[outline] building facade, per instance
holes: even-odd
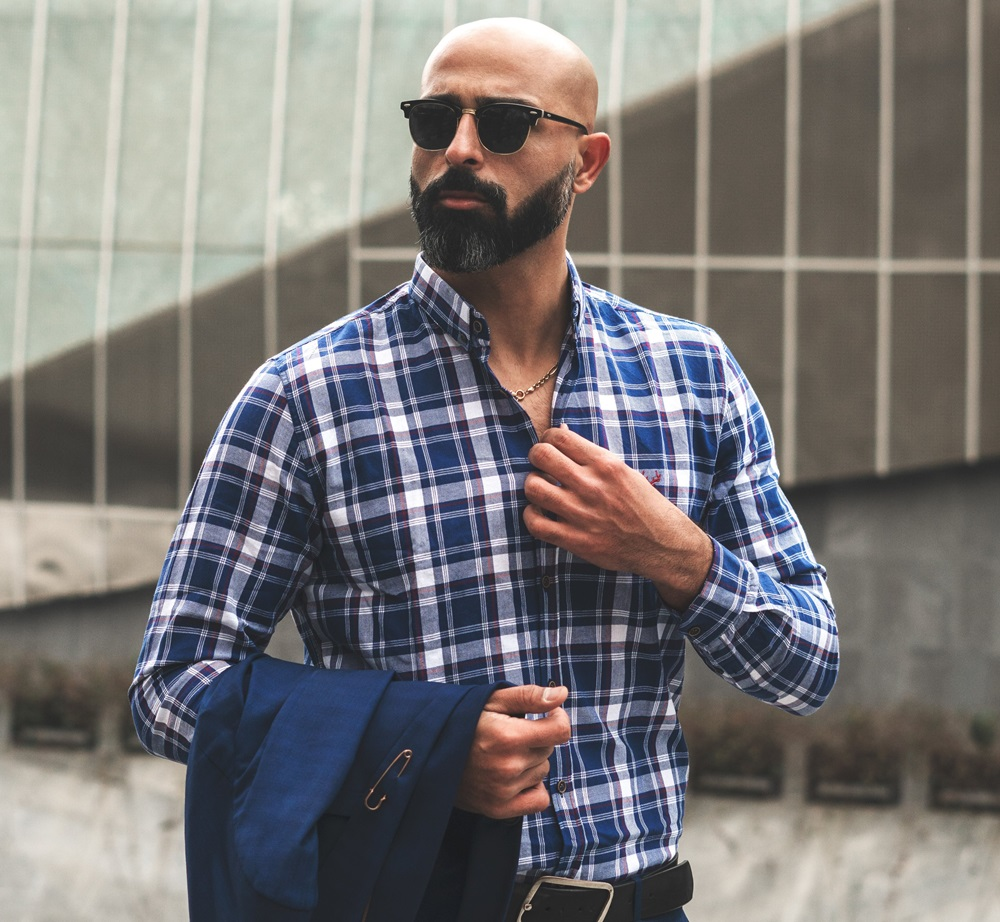
[[[576,40],[593,59],[602,85],[601,122],[613,137],[614,157],[596,187],[577,201],[569,246],[583,277],[642,304],[710,324],[727,340],[763,400],[779,444],[782,473],[831,577],[845,634],[844,700],[913,697],[930,667],[946,671],[947,703],[964,709],[1000,699],[1000,610],[996,582],[1000,391],[1000,59],[984,50],[1000,44],[1000,0],[520,0],[351,0],[5,0],[0,11],[0,600],[1,658],[131,657],[172,526],[212,432],[233,395],[262,359],[408,278],[417,239],[406,204],[410,143],[397,102],[416,94],[425,55],[451,25],[490,14],[538,17]],[[878,666],[898,656],[895,681]]]

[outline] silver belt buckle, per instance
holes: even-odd
[[[524,902],[517,918],[517,922],[530,922],[530,916],[533,898],[542,885],[548,885],[580,889],[604,890],[607,895],[607,900],[600,914],[594,922],[603,922],[609,912],[614,896],[614,889],[612,884],[606,882],[579,880],[556,877],[540,877],[533,885]]]

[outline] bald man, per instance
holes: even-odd
[[[455,801],[460,814],[524,819],[517,882],[508,908],[496,907],[496,918],[638,919],[679,922],[691,890],[690,869],[677,861],[688,759],[677,717],[686,641],[714,672],[750,696],[802,715],[822,705],[837,675],[837,633],[824,575],[778,482],[771,435],[758,400],[723,342],[707,328],[643,309],[582,281],[565,247],[574,198],[592,187],[610,157],[610,139],[595,129],[598,89],[593,67],[577,45],[538,22],[494,18],[461,26],[445,36],[426,62],[419,97],[401,103],[412,139],[411,202],[422,248],[410,281],[271,360],[255,375],[219,429],[168,555],[132,689],[137,728],[149,749],[183,761],[189,748],[200,690],[230,665],[263,648],[280,618],[291,610],[304,641],[307,663],[328,668],[389,670],[411,681],[472,684],[505,682],[482,711]],[[419,919],[453,919],[462,893],[462,845],[439,857],[444,872],[425,897]]]

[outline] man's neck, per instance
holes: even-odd
[[[531,367],[555,360],[571,317],[572,295],[564,248],[547,247],[524,253],[501,265],[480,273],[461,273],[439,272],[443,279],[483,315],[490,327],[491,354],[502,363]]]

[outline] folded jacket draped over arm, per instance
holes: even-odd
[[[185,819],[190,919],[194,922],[302,922],[334,919],[346,922],[413,922],[452,814],[454,798],[481,709],[496,687],[396,681],[390,672],[325,670],[257,656],[235,665],[216,678],[201,702],[188,767]],[[465,817],[463,825],[469,827],[469,863],[459,919],[480,922],[501,917],[509,896],[519,849],[520,824]]]

